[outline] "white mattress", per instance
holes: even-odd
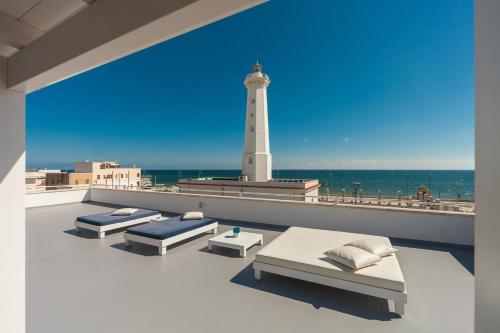
[[[325,251],[338,247],[355,240],[366,238],[377,238],[382,239],[390,244],[390,240],[386,237],[307,228],[291,227],[257,253],[255,261],[330,277],[398,291],[405,291],[405,281],[396,255],[383,257],[381,261],[374,265],[354,271],[347,267],[335,262],[324,255]]]

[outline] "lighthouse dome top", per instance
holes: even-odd
[[[254,84],[259,84],[257,85],[263,84],[267,87],[268,86],[270,82],[269,77],[267,74],[262,73],[262,69],[263,67],[258,61],[253,65],[252,66],[252,72],[246,76],[245,82],[245,86],[247,83]]]
[[[253,73],[262,72],[262,65],[257,61],[252,67],[252,71]]]

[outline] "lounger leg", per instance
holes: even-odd
[[[210,243],[207,248],[208,248],[208,251],[212,251],[213,249],[213,247]]]
[[[124,240],[125,247],[130,247],[131,245],[129,240],[127,239]]]
[[[240,250],[240,256],[242,257],[246,257],[246,249],[244,248]]]
[[[166,253],[166,247],[161,247],[157,248],[159,249],[159,255],[165,255]]]
[[[105,232],[97,232],[98,239],[99,238],[101,239],[105,237]]]
[[[79,227],[75,226],[75,233],[79,233],[80,231]]]
[[[402,317],[404,314],[405,308],[404,310],[405,305],[403,301],[394,300],[395,309],[395,313]]]
[[[262,236],[258,244],[261,245],[263,245],[263,238]]]
[[[261,280],[261,276],[262,276],[261,270],[255,269],[254,267],[254,276],[256,280]]]
[[[217,228],[214,228],[213,230],[213,234],[217,234]]]

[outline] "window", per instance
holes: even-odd
[[[253,158],[251,157],[250,156],[248,161],[251,166],[253,163]]]
[[[137,177],[140,177],[140,173],[137,173]]]
[[[100,179],[100,175],[97,175],[97,179],[99,180]]]
[[[123,178],[123,174],[120,174],[120,178]]]
[[[79,185],[79,180],[75,180],[75,185]]]
[[[251,126],[250,128],[250,132],[254,132],[254,126]]]
[[[255,98],[252,98],[251,103],[251,104],[255,104]]]
[[[89,178],[88,180],[87,178],[85,181],[86,184],[89,184],[90,182]]]
[[[250,115],[250,116],[252,119],[254,115],[253,114],[252,112]]]

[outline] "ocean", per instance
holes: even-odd
[[[404,198],[405,194],[415,195],[418,187],[422,185],[430,187],[432,195],[437,198],[446,199],[456,199],[458,194],[460,200],[474,200],[474,170],[397,170],[393,171],[387,170],[273,170],[273,178],[294,179],[319,179],[322,186],[321,191],[326,191],[327,187],[330,193],[340,195],[345,188],[346,195],[351,195],[353,188],[353,182],[361,183],[360,188],[364,196],[376,196],[380,192],[382,196],[398,197],[398,190]],[[175,185],[178,179],[183,178],[214,177],[239,177],[241,170],[143,170],[143,175],[150,175],[154,184]]]

